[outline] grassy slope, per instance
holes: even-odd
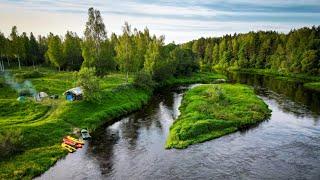
[[[0,87],[0,110],[6,109],[6,112],[2,111],[0,118],[0,129],[4,130],[10,128],[22,130],[25,149],[23,153],[5,160],[0,161],[0,179],[29,179],[44,172],[60,158],[67,154],[60,146],[61,138],[67,134],[71,134],[74,128],[88,128],[93,129],[105,122],[112,119],[126,114],[134,110],[141,108],[150,98],[151,94],[142,90],[138,90],[130,86],[123,86],[125,79],[125,75],[119,74],[112,74],[102,79],[103,99],[101,104],[95,104],[82,101],[76,102],[67,102],[61,96],[59,100],[49,100],[39,103],[30,100],[23,104],[16,102],[17,93],[7,86]],[[29,78],[38,91],[44,91],[50,94],[57,94],[61,95],[65,90],[74,86],[74,80],[71,72],[58,72],[46,68],[38,70],[44,75],[41,78]],[[199,74],[186,78],[170,79],[170,85],[180,83],[210,82],[218,78],[226,78],[223,76],[210,73],[205,75]],[[15,70],[11,74],[19,74],[31,71],[31,67],[21,71]],[[128,81],[132,83],[132,76]]]
[[[211,139],[216,138],[235,131],[242,127],[255,124],[269,117],[271,112],[263,101],[254,94],[253,89],[243,85],[218,84],[214,85],[202,85],[189,90],[184,97],[180,108],[181,114],[171,127],[169,136],[166,143],[166,148],[185,148],[189,145],[206,141]]]
[[[16,102],[17,94],[8,87],[4,87],[0,88],[0,94],[8,94],[1,96],[0,105],[1,110],[0,123],[0,129],[4,130],[9,128],[22,130],[25,149],[23,153],[0,162],[0,179],[24,178],[29,179],[45,171],[61,157],[66,154],[59,145],[63,136],[72,133],[73,128],[84,128],[88,127],[92,129],[111,119],[138,109],[149,100],[150,94],[144,91],[136,89],[130,86],[119,86],[125,82],[125,76],[121,74],[112,74],[102,79],[103,97],[103,104],[88,103],[83,101],[75,102],[67,102],[61,96],[59,100],[49,100],[39,103],[30,100],[24,103]],[[60,95],[67,89],[73,87],[74,83],[72,72],[58,72],[45,69],[41,69],[44,75],[43,77],[30,79],[38,91],[44,91],[50,94],[54,93]],[[12,72],[14,74],[21,72]]]

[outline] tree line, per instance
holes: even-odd
[[[47,36],[39,36],[36,39],[32,33],[28,37],[25,32],[19,34],[16,26],[13,27],[10,36],[6,37],[0,32],[0,60],[7,63],[7,67],[13,64],[20,66],[34,66],[44,64],[49,64],[61,70],[78,70],[83,67],[90,68],[95,68],[96,75],[103,75],[113,71],[120,71],[124,73],[135,73],[144,71],[155,77],[155,79],[163,79],[169,75],[182,73],[186,74],[198,69],[198,62],[192,51],[181,47],[172,43],[168,45],[164,45],[164,36],[156,37],[155,35],[151,35],[147,27],[142,31],[132,29],[128,23],[124,23],[122,35],[112,34],[108,36],[100,12],[90,7],[88,13],[88,20],[86,24],[83,38],[81,38],[75,33],[69,31],[62,37],[51,33]]]
[[[195,54],[199,61],[201,70],[224,69],[238,69],[245,68],[270,69],[285,73],[304,73],[314,75],[320,75],[320,26],[316,27],[314,26],[310,28],[305,27],[297,30],[291,30],[288,34],[278,33],[274,31],[267,31],[251,32],[243,34],[226,35],[219,38],[202,38],[192,41],[181,45],[189,49]]]
[[[12,29],[11,33],[7,38],[0,32],[0,55],[1,65],[5,62],[7,66],[14,64],[19,66],[34,66],[42,64],[49,64],[61,70],[78,70],[81,68],[95,68],[95,73],[100,76],[115,71],[119,71],[125,73],[136,73],[142,71],[152,76],[154,80],[161,81],[171,76],[186,75],[198,70],[205,71],[211,71],[215,69],[237,69],[246,68],[273,69],[282,72],[305,73],[315,75],[320,75],[320,65],[319,61],[320,55],[320,26],[308,28],[307,27],[290,31],[288,34],[278,33],[274,31],[267,31],[251,32],[243,34],[226,35],[222,37],[214,38],[202,38],[178,45],[172,43],[165,45],[163,36],[158,37],[151,35],[146,27],[142,32],[136,29],[132,29],[128,23],[124,23],[122,35],[113,34],[108,35],[103,20],[99,11],[89,7],[88,14],[88,18],[84,32],[84,37],[80,38],[76,33],[68,31],[63,37],[50,33],[47,37],[43,36],[35,37],[31,32],[29,36],[24,32],[19,34],[15,25]]]

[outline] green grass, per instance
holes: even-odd
[[[111,120],[139,109],[150,99],[151,93],[143,90],[137,89],[132,86],[133,76],[129,76],[129,84],[126,83],[126,75],[117,73],[110,74],[101,78],[102,98],[101,104],[82,101],[71,102],[67,102],[62,95],[66,90],[75,86],[76,79],[74,79],[73,72],[58,72],[53,69],[43,67],[37,69],[37,73],[32,72],[33,68],[28,67],[21,70],[15,69],[11,71],[12,76],[16,77],[19,82],[29,79],[38,92],[43,91],[49,94],[57,94],[61,97],[57,100],[47,100],[40,102],[36,102],[31,98],[24,103],[21,103],[16,100],[18,93],[13,90],[4,83],[4,79],[0,75],[0,132],[9,129],[17,129],[21,130],[23,142],[23,148],[22,153],[11,156],[6,159],[0,160],[0,179],[30,179],[44,172],[60,158],[67,154],[60,146],[62,137],[72,133],[75,128],[87,128],[93,130],[102,124]],[[170,80],[170,85],[185,83],[210,82],[218,78],[224,78],[226,77],[211,73],[209,74],[195,74],[194,76],[186,78],[184,77],[174,78]]]
[[[36,120],[43,116],[50,110],[50,106],[49,105],[45,105],[38,103],[36,103],[32,100],[27,100],[26,102],[22,103],[15,100],[6,99],[2,99],[0,102],[0,129],[3,129],[9,127],[13,128],[12,127],[17,124],[25,123],[29,123],[34,120]]]
[[[313,82],[309,83],[304,83],[304,87],[306,87],[306,88],[318,91],[320,91],[320,82]]]
[[[252,125],[264,120],[270,116],[271,112],[263,101],[255,95],[253,89],[243,85],[238,84],[234,85],[228,84],[214,84],[210,85],[202,85],[194,88],[186,92],[182,101],[182,104],[180,108],[181,114],[170,128],[170,132],[166,144],[166,148],[187,148],[189,145],[202,142],[223,136],[224,135],[237,131],[238,129]]]
[[[29,68],[11,71],[12,76],[16,76],[17,81],[24,82],[26,76],[31,81],[38,92],[43,91],[49,94],[60,94],[59,100],[47,100],[40,102],[36,102],[30,97],[26,102],[22,103],[15,100],[19,94],[3,83],[0,85],[0,131],[4,131],[7,129],[20,129],[23,137],[23,144],[24,148],[22,153],[8,158],[0,160],[0,179],[30,179],[35,176],[40,174],[46,170],[51,166],[60,158],[66,154],[60,146],[62,137],[66,135],[71,134],[74,128],[88,128],[92,130],[104,123],[110,120],[138,109],[149,100],[151,94],[142,90],[136,89],[132,86],[126,84],[126,76],[122,74],[111,74],[101,78],[102,96],[102,103],[101,104],[82,101],[70,102],[65,101],[62,93],[68,89],[74,87],[75,83],[73,72],[58,72],[54,70],[43,68],[37,70],[41,73],[40,77],[27,72],[33,70]],[[128,83],[133,81],[131,76]],[[3,77],[1,81],[4,82]]]
[[[210,72],[201,72],[203,73],[198,72],[200,73],[193,73],[193,74],[189,76],[173,77],[172,77],[164,82],[162,85],[168,86],[181,84],[185,84],[202,83],[213,83],[221,81],[225,81],[227,78],[226,76],[221,74]]]

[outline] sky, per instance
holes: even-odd
[[[272,30],[287,33],[292,29],[307,26],[320,25],[320,0],[214,0],[137,0],[133,1],[127,0],[48,0],[0,0],[0,31],[9,36],[12,26],[16,25],[20,33],[24,31],[28,33],[32,32],[37,35],[46,35],[50,32],[55,34],[64,35],[67,30],[75,32],[82,37],[87,17],[87,11],[89,7],[93,7],[101,12],[109,36],[112,31],[119,35],[126,20],[134,28],[142,31],[147,26],[152,34],[161,35],[165,35],[167,43],[172,42],[181,43],[202,37],[218,37],[226,34],[243,33],[251,31],[266,30]]]

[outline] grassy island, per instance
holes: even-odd
[[[211,85],[202,85],[189,90],[185,95],[180,108],[181,114],[171,127],[169,136],[166,144],[166,148],[185,148],[192,144],[203,142],[215,138],[234,132],[241,128],[255,124],[264,120],[270,116],[271,112],[263,101],[255,95],[253,89],[247,86],[238,84],[233,85],[229,84],[213,84]]]

